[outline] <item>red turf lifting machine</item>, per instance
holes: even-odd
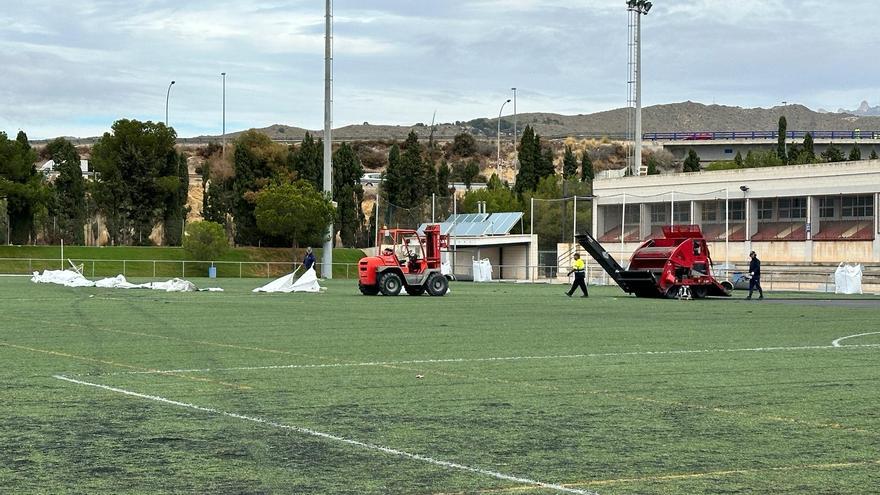
[[[628,269],[623,269],[595,238],[588,234],[577,235],[577,240],[586,250],[625,292],[641,297],[667,297],[672,298],[678,296],[683,288],[694,298],[703,298],[709,296],[729,296],[733,286],[728,282],[717,282],[712,273],[712,263],[707,244],[699,227],[694,225],[663,226],[663,237],[648,240],[633,253]]]

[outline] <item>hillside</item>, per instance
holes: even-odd
[[[643,132],[739,131],[748,130],[776,130],[780,114],[786,116],[789,130],[831,130],[880,129],[880,117],[870,116],[859,117],[844,113],[821,113],[800,105],[789,105],[770,108],[747,108],[719,105],[706,105],[690,101],[679,103],[650,106],[643,109]],[[518,115],[518,128],[530,125],[544,137],[589,136],[623,136],[626,131],[627,109],[621,108],[585,115],[563,115],[551,113],[530,113]],[[409,126],[377,125],[364,123],[334,129],[334,140],[381,140],[388,139],[403,140],[411,129],[424,140],[431,134],[431,126],[421,123]],[[464,131],[489,139],[494,138],[497,132],[497,119],[484,118],[463,122],[437,124],[434,128],[434,139],[447,140]],[[257,130],[277,140],[299,140],[304,136],[306,129],[277,124]],[[502,118],[502,133],[509,136],[512,132],[513,116],[509,115]],[[199,141],[218,140],[220,136],[202,136],[186,140]],[[324,131],[309,131],[320,138]],[[230,140],[239,133],[227,135]]]

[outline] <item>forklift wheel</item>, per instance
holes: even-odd
[[[363,285],[359,284],[359,288],[360,292],[364,295],[373,296],[378,295],[379,291],[379,287],[372,285]]]
[[[383,295],[388,296],[396,296],[400,293],[402,286],[401,278],[395,273],[386,273],[381,276],[379,283],[380,289]]]
[[[427,289],[428,293],[432,296],[441,296],[445,295],[448,289],[448,281],[445,276],[439,274],[435,274],[428,279],[427,284]]]
[[[426,290],[424,286],[407,286],[403,289],[406,291],[408,295],[413,296],[420,296],[424,294]]]

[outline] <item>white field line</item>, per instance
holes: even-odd
[[[403,457],[446,468],[469,472],[516,483],[568,493],[583,495],[599,495],[595,492],[566,487],[558,484],[548,483],[521,477],[509,475],[489,470],[462,465],[400,450],[351,439],[302,427],[280,423],[266,419],[234,413],[177,401],[157,396],[143,394],[109,386],[77,380],[60,375],[54,375],[54,378],[76,384],[97,388],[116,393],[162,403],[179,407],[250,422],[307,435],[396,456]]]
[[[871,332],[867,333],[864,333],[853,335],[842,337],[832,342],[832,347],[844,347],[840,342],[847,339],[854,338],[871,335],[875,335],[880,334],[880,332]]]
[[[277,370],[294,369],[336,368],[355,367],[371,367],[422,364],[464,363],[545,360],[583,359],[607,357],[650,356],[700,354],[717,353],[771,352],[809,350],[832,350],[846,348],[880,348],[880,344],[841,345],[776,347],[687,350],[649,351],[560,355],[493,357],[477,358],[457,358],[367,362],[351,363],[276,365],[262,366],[215,368],[137,371],[103,374],[94,374],[89,376],[104,376],[136,374],[197,373],[235,371]]]

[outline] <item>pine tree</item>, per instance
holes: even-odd
[[[832,143],[831,143],[821,155],[824,160],[829,163],[836,162],[840,162],[845,161],[845,157],[841,149]]]
[[[60,237],[70,244],[82,245],[84,241],[84,227],[86,219],[86,205],[85,184],[80,166],[80,157],[74,145],[63,138],[58,138],[47,144],[45,152],[56,164],[56,170],[59,174],[54,183],[54,189],[58,210],[57,217]]]
[[[362,165],[352,147],[343,142],[333,156],[333,197],[337,204],[337,219],[334,223],[334,230],[340,234],[343,245],[349,247],[355,246],[361,229],[365,227],[365,216],[361,207],[364,193],[360,180],[364,172]]]
[[[398,186],[396,201],[392,199],[392,203],[405,208],[410,208],[419,204],[424,197],[425,190],[421,183],[424,177],[425,168],[423,162],[422,155],[423,149],[414,131],[411,131],[404,143],[404,151],[400,158],[400,182]]]
[[[323,144],[322,140],[315,141],[311,134],[306,132],[304,139],[294,154],[293,159],[293,166],[294,170],[297,174],[297,178],[308,181],[319,191],[323,191]]]
[[[537,144],[540,150],[540,159],[539,163],[540,165],[536,170],[536,174],[539,180],[545,177],[556,175],[556,170],[554,164],[554,158],[552,148],[549,146],[545,147],[541,147],[540,142],[540,136],[536,135]]]
[[[849,161],[857,161],[861,160],[861,152],[859,146],[854,146],[851,150],[848,157]]]
[[[743,158],[740,151],[737,151],[736,155],[735,156],[734,161],[738,169],[739,168],[743,168],[744,165]]]
[[[786,146],[787,122],[785,116],[780,116],[778,123],[778,131],[777,154],[780,159],[785,163],[787,159]]]
[[[815,162],[815,158],[814,141],[811,133],[806,133],[804,138],[803,145],[803,151],[804,157],[802,161],[806,163],[811,163]]]
[[[878,155],[875,149],[872,149],[872,151],[869,158],[872,160],[876,160],[878,159]]]
[[[437,170],[437,176],[436,180],[437,186],[437,195],[444,197],[449,196],[449,184],[451,171],[447,162],[443,160]]]
[[[534,190],[538,181],[536,171],[540,158],[540,154],[536,152],[534,144],[536,136],[531,126],[526,126],[522,133],[518,151],[518,157],[520,164],[516,179],[515,190],[518,193]]]
[[[394,143],[389,151],[388,160],[388,164],[383,175],[383,180],[381,184],[384,188],[387,200],[392,203],[398,204],[402,186],[402,177],[400,151],[398,144]]]
[[[683,172],[699,172],[701,169],[700,162],[700,158],[693,148],[688,149],[688,154],[684,161],[683,166]]]
[[[572,178],[577,175],[577,169],[578,165],[575,156],[571,147],[567,145],[565,149],[563,160],[563,178],[567,180]]]
[[[595,175],[592,162],[590,158],[587,150],[585,149],[581,157],[581,181],[591,183],[594,179]]]

